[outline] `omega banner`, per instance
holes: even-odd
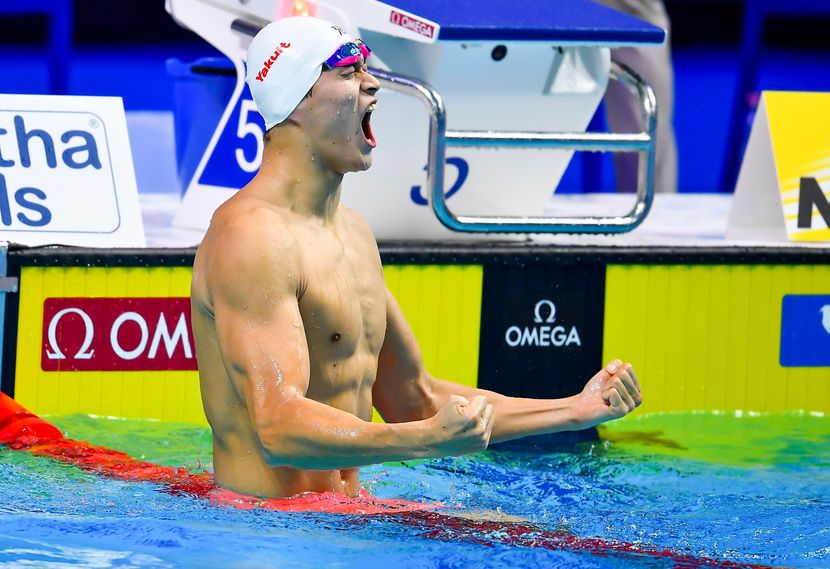
[[[200,395],[196,356],[190,321],[191,314],[189,296],[192,271],[188,265],[158,266],[152,253],[142,257],[149,265],[138,266],[135,258],[117,252],[101,253],[100,258],[114,266],[89,267],[80,262],[71,266],[53,265],[21,266],[16,322],[7,320],[6,329],[16,325],[16,333],[6,335],[8,349],[14,337],[14,357],[3,358],[2,389],[35,413],[60,415],[78,413],[129,418],[143,418],[205,424]]]
[[[563,397],[579,393],[589,378],[602,366],[602,328],[604,305],[604,270],[595,266],[541,266],[518,269],[511,267],[487,267],[484,273],[482,318],[479,363],[479,386],[515,396],[530,397]]]
[[[190,324],[190,298],[48,298],[44,300],[43,339],[41,354],[42,371],[130,371],[193,370],[197,368]]]

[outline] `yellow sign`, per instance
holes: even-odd
[[[830,241],[830,135],[830,93],[765,92],[762,96],[754,121],[737,186],[729,221],[728,236],[779,240],[788,239],[794,241]]]
[[[66,314],[58,324],[54,317],[45,319],[50,301],[72,299],[79,302],[89,299],[160,299],[189,297],[191,274],[191,267],[23,267],[21,279],[15,379],[15,399],[39,415],[83,413],[131,418],[147,418],[205,424],[199,390],[198,373],[190,366],[177,369],[143,369],[132,371],[118,365],[75,369],[71,364],[86,352],[90,362],[100,355],[101,347],[95,344],[109,339],[112,328],[101,329],[101,323],[90,310],[83,311],[72,307],[62,310]],[[132,350],[137,345],[124,335],[131,329],[139,329],[135,322],[127,322],[122,328],[122,346]],[[137,338],[145,353],[152,347],[151,322],[148,326],[147,341]],[[63,328],[74,323],[78,325],[74,339]],[[162,338],[157,351],[164,357],[166,345]],[[53,363],[50,357],[60,357],[58,369],[46,364]],[[175,321],[169,318],[169,333]],[[182,342],[175,348],[182,352]]]
[[[610,265],[607,270],[603,342],[603,362],[621,356],[634,364],[643,387],[644,403],[637,413],[711,411],[744,411],[771,413],[799,411],[821,414],[830,414],[830,367],[788,367],[781,363],[782,301],[787,295],[818,295],[830,293],[830,266],[805,265]],[[816,310],[816,323],[820,325],[821,314]]]

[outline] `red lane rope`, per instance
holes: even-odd
[[[544,530],[532,525],[513,522],[479,521],[428,511],[413,511],[389,517],[421,530],[424,537],[445,541],[467,541],[489,546],[500,545],[510,545],[542,548],[559,551],[570,551],[617,559],[628,560],[632,562],[661,559],[671,563],[674,568],[770,569],[769,566],[720,560],[650,546],[598,538],[583,538],[563,530]]]
[[[431,511],[439,505],[376,498],[363,491],[356,499],[329,492],[304,494],[286,499],[263,499],[244,495],[220,488],[209,474],[190,472],[183,468],[168,467],[138,460],[122,452],[65,438],[57,427],[31,413],[5,394],[0,393],[0,442],[15,450],[27,451],[36,456],[50,458],[73,465],[85,471],[117,480],[148,482],[162,486],[163,491],[176,495],[186,495],[241,509],[261,508],[289,512],[317,512],[370,515],[412,527],[423,537],[445,541],[465,541],[489,546],[506,545],[571,551],[599,556],[635,560],[660,559],[671,562],[678,568],[764,569],[768,566],[717,560],[650,546],[595,538],[584,538],[565,531],[549,531],[529,524],[498,521],[474,520]]]
[[[352,498],[331,492],[302,494],[296,497],[281,499],[263,499],[236,493],[219,487],[210,474],[190,472],[183,468],[162,466],[136,459],[122,452],[80,441],[65,438],[57,427],[31,413],[5,394],[0,393],[0,442],[15,450],[27,451],[36,456],[49,458],[73,465],[84,471],[119,480],[149,482],[162,486],[163,491],[176,495],[188,495],[206,499],[218,504],[242,509],[261,508],[273,510],[297,512],[321,512],[351,514],[370,514],[393,513],[436,508],[436,504],[416,503],[404,500],[374,498],[364,491],[358,497]]]

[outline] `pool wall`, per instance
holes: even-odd
[[[823,248],[769,248],[553,247],[512,244],[418,246],[381,244],[386,279],[418,337],[428,369],[436,376],[520,396],[557,397],[576,393],[604,361],[618,356],[634,363],[644,387],[645,403],[637,413],[668,411],[830,412],[830,331],[823,327],[821,307],[830,304],[830,252]],[[8,295],[4,329],[2,389],[37,414],[89,413],[99,415],[204,423],[189,321],[189,289],[194,249],[112,250],[12,248],[8,257],[8,275],[19,278],[19,293]]]

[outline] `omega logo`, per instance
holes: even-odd
[[[542,307],[548,306],[548,317],[543,322],[549,323],[555,322],[556,310],[555,304],[552,301],[545,299],[538,301],[534,309],[534,323],[542,323],[543,321],[542,316],[541,318]]]
[[[129,371],[150,370],[185,370],[196,369],[196,361],[189,321],[189,298],[83,298],[50,298],[45,300],[42,340],[41,366],[44,371],[73,371],[118,370]]]
[[[505,342],[511,347],[527,346],[550,347],[558,347],[574,345],[581,346],[581,340],[576,326],[568,327],[564,325],[548,326],[556,321],[557,312],[555,303],[547,298],[537,301],[533,311],[535,326],[524,326],[512,325],[505,331]]]
[[[111,326],[109,335],[110,345],[114,353],[123,360],[134,360],[144,353],[150,338],[149,326],[144,317],[136,312],[125,312],[118,316]],[[45,353],[48,359],[67,359],[67,355],[60,349],[56,336],[57,326],[62,318],[70,313],[78,314],[82,319],[85,330],[84,340],[79,350],[73,355],[73,359],[91,359],[95,351],[89,349],[94,339],[95,329],[92,319],[86,312],[78,308],[67,308],[56,313],[50,321],[48,329],[48,340],[50,349]],[[190,345],[185,314],[180,315],[172,334],[171,334],[164,314],[161,313],[155,328],[147,357],[154,360],[157,356],[160,345],[163,341],[168,358],[172,357],[178,343],[182,343],[185,357],[191,359],[193,355]],[[120,328],[127,322],[133,322],[138,325],[140,332],[140,339],[137,345],[131,349],[126,349],[121,343],[119,336]]]
[[[59,322],[65,315],[73,313],[77,314],[81,317],[84,324],[85,332],[84,340],[80,348],[74,356],[74,359],[92,359],[95,350],[90,351],[89,349],[94,337],[94,324],[88,314],[79,308],[67,308],[60,311],[54,315],[49,324],[48,331],[48,340],[51,350],[47,350],[46,354],[49,359],[66,359],[65,354],[60,350],[56,336],[57,328]]]

